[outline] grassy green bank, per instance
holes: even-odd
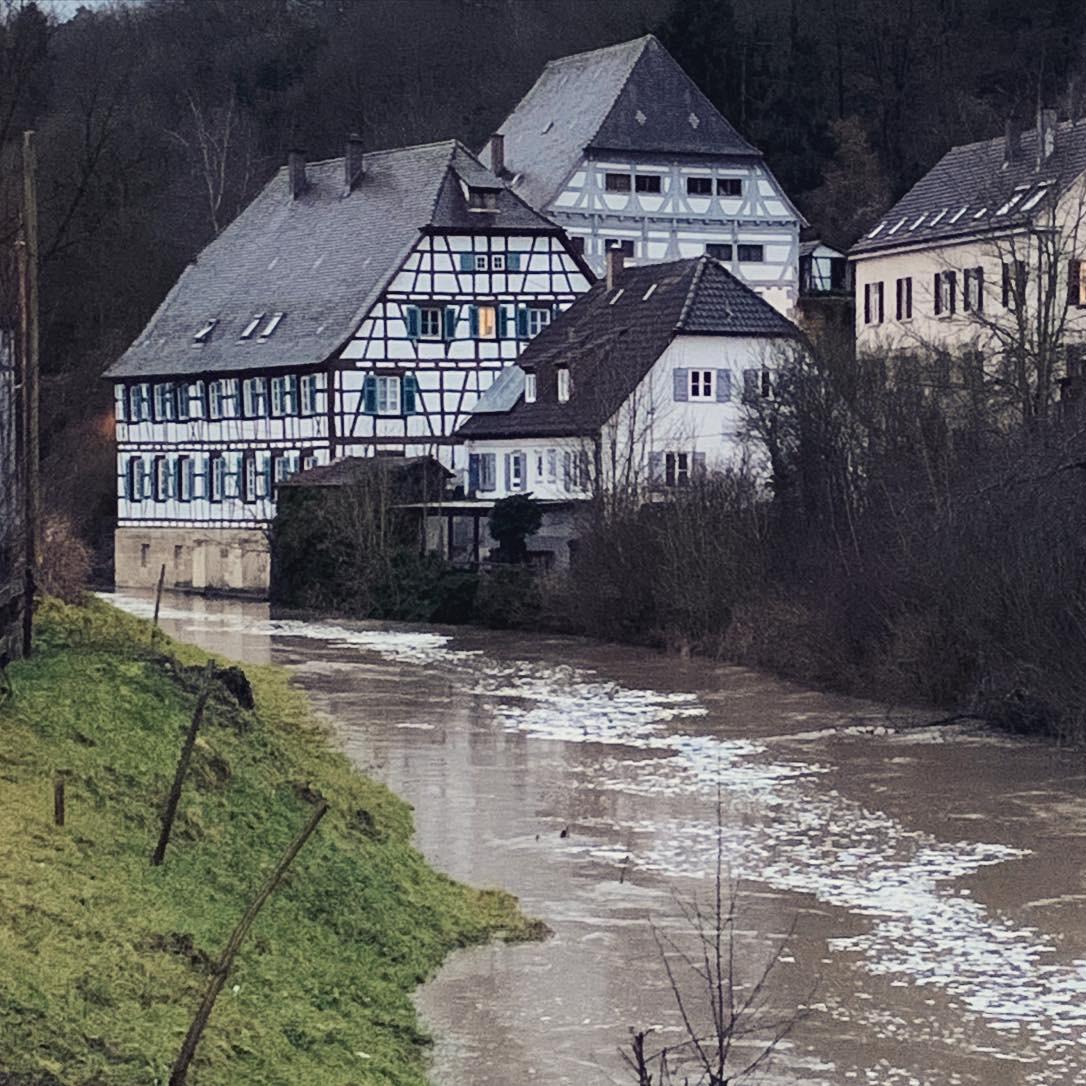
[[[212,1016],[189,1080],[193,1084],[419,1084],[425,1081],[426,1046],[408,997],[452,949],[503,933],[516,939],[533,933],[509,895],[463,887],[430,869],[411,845],[412,821],[408,805],[351,769],[280,670],[249,668],[257,708],[247,712],[217,687],[194,756],[166,864],[150,867],[161,807],[191,714],[204,653],[158,636],[152,650],[148,625],[95,600],[77,608],[49,602],[40,615],[37,655],[8,668],[15,694],[0,703],[0,1080],[28,1084],[163,1084],[218,955],[253,892],[311,812],[315,792],[330,800],[331,809],[258,919]],[[52,780],[59,770],[68,773],[66,826],[52,825]]]

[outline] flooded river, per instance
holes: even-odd
[[[480,631],[271,621],[262,605],[172,597],[163,606],[163,626],[170,634],[242,660],[284,664],[334,723],[351,758],[415,806],[418,845],[434,866],[474,885],[508,888],[555,933],[542,943],[460,951],[418,996],[419,1008],[435,1037],[434,1086],[597,1085],[632,1081],[618,1053],[633,1027],[650,1030],[649,1049],[681,1041],[682,1026],[658,944],[690,948],[689,900],[711,906],[718,851],[734,885],[735,975],[742,996],[770,959],[778,961],[762,994],[767,1025],[807,1009],[761,1081],[776,1084],[1086,1084],[1086,761],[1046,746],[955,728],[891,731],[907,718],[886,708],[808,691],[738,668],[567,639]],[[694,1019],[704,1018],[695,978],[673,951],[668,959]],[[737,1045],[737,1067],[760,1050],[757,1034]],[[143,615],[152,609],[145,597],[117,596],[116,602]]]

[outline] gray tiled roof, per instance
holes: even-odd
[[[1006,144],[1004,137],[952,148],[923,178],[863,235],[850,251],[853,256],[957,237],[1002,232],[1028,222],[1045,208],[1048,200],[1042,198],[1023,213],[1013,208],[1001,215],[997,213],[1016,191],[1021,193],[1018,204],[1027,204],[1047,182],[1046,193],[1063,193],[1086,168],[1086,124],[1066,122],[1056,126],[1055,150],[1038,166],[1036,129],[1021,134],[1020,151],[1011,163],[1004,165]]]
[[[677,334],[783,338],[799,337],[800,330],[714,259],[705,256],[663,264],[651,264],[625,269],[610,290],[601,280],[526,346],[517,366],[537,375],[537,400],[530,404],[519,398],[512,409],[504,413],[474,413],[456,432],[462,438],[557,436],[582,436],[596,432],[630,395]],[[557,402],[557,366],[569,366],[572,391],[567,403]]]
[[[505,138],[505,165],[510,174],[521,176],[514,189],[535,207],[546,208],[586,150],[724,157],[760,155],[715,108],[654,36],[650,36],[549,62],[535,84],[498,129]],[[490,164],[488,148],[480,156]]]
[[[343,159],[308,164],[306,191],[292,201],[285,167],[184,272],[134,344],[107,370],[107,377],[151,376],[308,366],[326,361],[350,337],[424,229],[553,231],[557,228],[507,189],[456,140],[365,155],[366,173],[349,194],[345,190]],[[458,179],[500,189],[496,214],[469,210]],[[284,317],[268,340],[238,338],[255,315],[281,313]],[[205,343],[194,343],[194,335],[212,319],[218,322]]]
[[[374,477],[385,475],[400,476],[417,472],[430,472],[446,478],[452,478],[454,474],[429,455],[412,457],[346,457],[324,465],[318,465],[295,474],[277,485],[281,487],[301,488],[318,487],[343,487],[356,485]]]

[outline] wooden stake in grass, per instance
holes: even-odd
[[[166,571],[166,564],[162,563],[157,585],[153,621],[151,635],[153,640],[155,634],[158,629],[161,599],[163,590]]]
[[[54,780],[54,821],[56,826],[63,827],[65,823],[65,778],[61,775],[57,775]]]
[[[158,843],[151,859],[152,866],[159,866],[163,861],[179,802],[183,783],[203,716],[210,689],[210,681],[214,664],[209,660],[203,675],[203,681],[194,710],[192,720],[181,751],[174,778],[162,815],[162,827]]]
[[[328,802],[321,799],[307,824],[293,841],[241,918],[224,950],[171,1071],[169,1086],[185,1086],[188,1069],[217,998],[226,981],[241,944],[260,910],[281,881],[288,868],[328,810]]]

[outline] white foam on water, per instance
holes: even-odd
[[[984,867],[1014,860],[1026,853],[1003,846],[973,841],[942,841],[909,829],[887,815],[820,786],[818,778],[828,768],[811,762],[775,760],[764,742],[683,732],[683,725],[706,717],[707,709],[694,694],[628,688],[605,680],[589,669],[524,661],[502,662],[478,652],[452,649],[450,636],[428,632],[354,628],[330,623],[250,619],[234,614],[201,614],[163,608],[162,615],[192,629],[212,625],[253,633],[320,640],[396,662],[450,670],[468,692],[485,700],[500,727],[543,741],[589,743],[617,748],[598,760],[591,787],[657,797],[702,795],[707,803],[705,822],[654,819],[622,826],[645,844],[632,862],[670,877],[703,878],[715,865],[718,834],[712,812],[718,793],[725,812],[721,841],[734,875],[805,895],[864,917],[870,926],[866,933],[832,941],[835,952],[855,954],[871,974],[943,991],[992,1028],[992,1055],[1043,1064],[1030,1067],[1030,1081],[1045,1086],[1067,1083],[1070,1068],[1086,1081],[1086,962],[1057,963],[1054,941],[1036,929],[1015,924],[965,895],[955,883]],[[113,603],[148,617],[154,605],[145,598],[114,596]],[[882,1082],[905,1081],[885,1067]]]

